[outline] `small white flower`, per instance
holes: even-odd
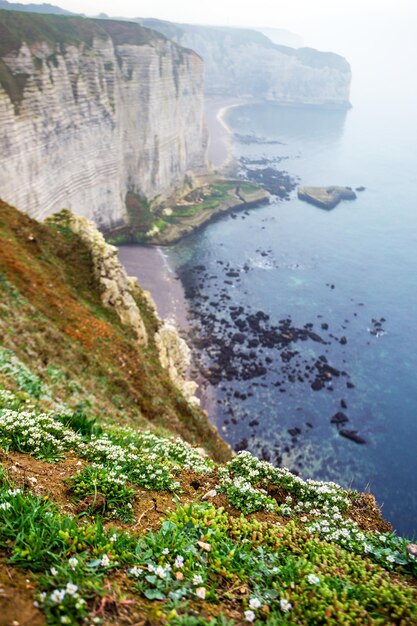
[[[387,537],[383,535],[382,534],[379,538],[380,541],[384,543],[387,541]]]
[[[155,574],[162,579],[165,579],[167,574],[166,575],[166,571],[162,566],[158,566],[155,570]]]
[[[245,620],[248,622],[252,622],[255,620],[256,616],[253,610],[245,610],[244,613]]]
[[[184,557],[180,555],[177,555],[177,556],[174,563],[174,567],[178,568],[182,568],[184,565]]]
[[[110,542],[114,543],[114,541],[115,543],[117,539],[117,535],[115,532],[110,538]]]
[[[395,561],[395,559],[393,555],[388,555],[386,558],[387,561],[391,563],[394,563]]]
[[[104,554],[100,562],[100,565],[103,567],[109,567],[110,563],[110,560],[106,553]]]
[[[77,592],[78,591],[78,587],[74,584],[70,582],[68,583],[67,583],[65,591],[68,595],[74,596]]]
[[[284,613],[289,611],[292,607],[292,604],[288,601],[285,599],[281,599],[280,602],[280,607],[281,609]]]
[[[316,585],[320,583],[320,581],[319,577],[313,574],[310,574],[307,578],[308,583],[311,585]]]
[[[203,579],[201,575],[197,575],[196,573],[193,578],[193,584],[195,585],[199,585],[203,583]]]
[[[308,520],[309,519],[305,516],[302,516],[300,519],[301,522],[307,522]]]
[[[206,588],[204,587],[197,587],[195,591],[196,595],[201,599],[204,600],[206,596]]]
[[[249,602],[249,608],[255,610],[261,607],[261,603],[259,599],[257,598],[251,598]]]
[[[169,550],[170,549],[166,548],[162,551],[162,555],[166,555],[169,554]]]
[[[142,574],[142,570],[139,568],[135,566],[129,570],[129,573],[131,576],[138,577]]]
[[[71,557],[68,562],[70,569],[75,570],[78,564],[78,559],[75,557]]]
[[[56,576],[58,574],[58,570],[54,567],[51,567],[50,570],[50,574],[51,572],[52,576]]]
[[[63,590],[55,589],[50,596],[51,601],[57,604],[60,604],[63,600],[65,596],[65,590]]]

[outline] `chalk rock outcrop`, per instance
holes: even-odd
[[[298,198],[325,209],[333,209],[342,200],[353,200],[357,198],[356,193],[349,187],[338,186],[320,187],[310,187],[307,186],[303,187],[299,187],[297,191]]]
[[[118,252],[117,248],[106,243],[103,236],[97,229],[94,223],[83,217],[77,216],[69,210],[65,209],[47,218],[47,222],[68,228],[77,235],[87,248],[91,256],[96,277],[101,288],[101,298],[103,303],[114,310],[123,324],[133,329],[137,337],[138,344],[145,348],[148,344],[149,338],[138,306],[134,298],[145,300],[148,307],[157,315],[155,304],[150,293],[143,291],[135,278],[128,276],[118,257]],[[171,380],[191,404],[200,405],[199,399],[194,395],[198,387],[197,383],[188,380],[188,373],[191,361],[191,351],[186,342],[180,336],[176,327],[170,322],[160,320],[160,326],[154,337],[156,347],[161,365],[166,369]]]
[[[181,187],[188,172],[205,173],[207,135],[203,112],[203,62],[195,52],[183,49],[160,34],[133,23],[50,15],[40,15],[0,11],[0,188],[2,198],[39,220],[65,207],[94,220],[100,227],[109,228],[125,221],[125,195],[130,190],[149,199],[168,195],[177,187]]]
[[[306,104],[348,107],[351,76],[350,64],[342,57],[333,53],[323,52],[310,48],[302,48],[296,49],[286,46],[274,44],[267,36],[254,30],[247,29],[176,24],[154,19],[142,19],[141,23],[157,30],[184,46],[193,49],[204,59],[206,78],[206,94],[212,95],[230,96],[261,99],[286,104]]]
[[[128,277],[124,268],[119,260],[117,248],[106,243],[102,235],[97,229],[94,223],[82,217],[75,215],[68,210],[64,210],[48,218],[48,222],[60,225],[64,225],[77,235],[90,252],[93,263],[96,278],[101,288],[101,299],[104,305],[114,309],[120,320],[123,324],[133,329],[136,335],[139,345],[144,346],[148,345],[148,335],[140,311],[132,294],[135,289],[139,289],[135,279]],[[132,284],[133,280],[136,284],[133,288]]]
[[[155,341],[158,349],[161,365],[167,370],[171,380],[182,392],[188,401],[197,405],[199,404],[198,398],[194,395],[198,387],[197,383],[187,380],[187,375],[191,360],[191,351],[187,344],[179,335],[175,326],[166,320],[155,335]]]

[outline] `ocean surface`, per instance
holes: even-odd
[[[242,328],[235,370],[216,384],[216,406],[210,411],[224,437],[237,449],[245,448],[299,472],[303,476],[336,481],[344,486],[373,492],[386,517],[398,531],[411,536],[417,531],[417,129],[415,110],[404,101],[397,107],[366,99],[347,112],[302,108],[288,108],[269,104],[245,106],[228,110],[225,119],[232,132],[247,139],[233,141],[234,155],[278,170],[285,170],[305,185],[345,185],[366,187],[353,202],[343,202],[332,211],[322,210],[298,200],[294,191],[288,200],[272,199],[271,204],[221,219],[166,251],[170,262],[182,279],[190,303],[194,328],[214,341],[224,356]],[[257,314],[261,316],[260,328],[277,328],[284,319],[291,328],[312,330],[325,343],[305,337],[284,346],[247,345],[252,336],[244,320]],[[318,391],[312,389],[319,357],[338,372]],[[218,363],[217,352],[204,345],[200,351],[200,362],[205,368]],[[247,362],[262,363],[261,375],[239,374],[240,366],[247,373]],[[355,431],[367,443],[357,443],[339,434],[340,427]],[[331,417],[341,410],[349,421],[339,426],[331,422]]]

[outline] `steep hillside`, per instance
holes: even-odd
[[[55,5],[47,4],[49,3],[35,4],[31,3],[29,4],[25,4],[10,2],[6,0],[0,0],[0,9],[3,10],[28,11],[28,12],[39,13],[67,15],[71,15],[72,13]]]
[[[206,172],[206,131],[203,115],[203,63],[198,55],[169,41],[162,35],[133,23],[6,11],[0,11],[0,185],[3,198],[36,218],[42,218],[66,206],[92,219],[105,229],[122,223],[126,216],[125,200],[128,192],[135,193],[148,200],[169,194],[177,187],[182,189],[186,176]],[[20,185],[15,185],[14,175],[19,172]]]
[[[351,73],[349,64],[342,56],[329,52],[321,52],[311,48],[294,48],[275,44],[261,32],[249,29],[202,26],[172,23],[154,19],[139,19],[140,23],[161,32],[181,45],[194,50],[204,59],[206,93],[210,95],[219,95],[265,99],[284,104],[310,104],[343,107],[349,106],[349,96]]]
[[[134,426],[138,424],[166,428],[193,443],[207,447],[221,458],[228,457],[228,449],[200,411],[189,404],[179,390],[171,384],[167,372],[160,364],[157,345],[162,327],[147,297],[134,281],[124,284],[125,274],[117,274],[118,262],[112,258],[113,248],[106,245],[99,234],[92,228],[100,240],[89,245],[89,230],[75,234],[73,225],[65,212],[54,224],[42,225],[0,201],[0,266],[1,270],[0,337],[2,346],[13,351],[43,381],[54,389],[54,394],[73,407],[88,407],[91,414],[111,421],[115,419]],[[99,266],[93,254],[104,262]]]
[[[417,622],[417,546],[395,535],[382,518],[372,495],[343,490],[333,483],[307,481],[243,452],[230,460],[230,452],[202,413],[185,399],[160,364],[160,343],[169,348],[148,296],[123,273],[116,256],[91,223],[64,210],[43,225],[0,202],[0,624],[23,626],[101,624],[169,624],[173,626],[230,626],[253,622],[260,625],[394,624],[406,626]]]

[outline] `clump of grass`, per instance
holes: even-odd
[[[103,432],[102,427],[97,424],[97,419],[88,415],[83,405],[79,404],[74,411],[67,411],[62,414],[57,414],[56,417],[65,427],[70,428],[76,433],[84,438],[89,439],[93,435],[99,435]]]
[[[95,599],[99,598],[104,594],[103,580],[109,569],[131,563],[136,541],[124,533],[117,532],[112,529],[105,530],[100,522],[92,523],[81,523],[77,519],[60,513],[57,506],[47,500],[14,487],[5,474],[4,470],[0,467],[0,548],[7,555],[9,564],[29,569],[37,574],[38,587],[40,591],[37,602],[46,615],[48,624],[81,624],[90,612]]]
[[[109,469],[100,465],[93,465],[95,466],[85,468],[69,479],[70,490],[75,494],[77,502],[90,496],[91,501],[87,506],[87,510],[92,513],[100,509],[104,512],[125,522],[129,522],[133,520],[132,505],[135,493],[133,489],[126,484],[128,477],[119,471]]]

